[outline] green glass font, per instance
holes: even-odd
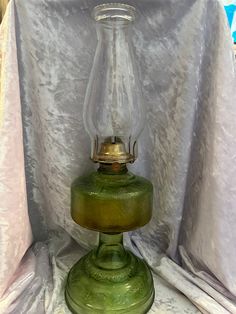
[[[153,188],[151,183],[144,178],[134,175],[128,171],[124,165],[120,172],[109,171],[111,167],[103,167],[87,176],[78,178],[72,185],[71,194],[71,215],[75,222],[86,228],[102,232],[123,232],[132,230],[140,227],[148,223],[151,217],[152,211],[152,200]]]

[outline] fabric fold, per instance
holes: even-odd
[[[0,265],[0,297],[7,288],[25,253],[32,241],[31,228],[28,215],[24,160],[21,108],[17,52],[15,32],[15,11],[14,2],[11,2],[7,9],[5,16],[0,29],[0,57],[1,61],[0,86],[0,201],[0,250],[1,254]]]

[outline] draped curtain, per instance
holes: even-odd
[[[124,1],[137,7],[139,18],[134,28],[133,42],[141,79],[144,102],[147,110],[147,125],[140,139],[139,158],[129,169],[152,180],[154,187],[154,208],[152,221],[142,229],[126,234],[125,245],[147,261],[152,269],[155,283],[156,297],[150,313],[190,314],[197,313],[225,314],[236,313],[236,156],[236,106],[234,61],[229,27],[222,2],[214,0],[129,0]],[[64,287],[67,273],[72,265],[90,248],[96,244],[97,234],[80,227],[73,222],[70,215],[70,186],[74,178],[93,170],[94,166],[89,159],[90,141],[84,129],[82,114],[84,97],[96,45],[96,32],[90,16],[92,8],[104,0],[10,0],[0,29],[0,59],[1,63],[0,108],[0,313],[23,314],[42,314],[69,313],[64,301]]]

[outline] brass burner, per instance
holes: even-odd
[[[129,153],[126,151],[124,143],[118,139],[114,142],[109,141],[102,143],[100,149],[99,153],[94,155],[92,159],[96,162],[103,163],[111,164],[114,163],[129,163],[134,161],[134,156]]]

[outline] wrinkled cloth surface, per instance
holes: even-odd
[[[139,158],[129,169],[151,180],[154,186],[154,210],[152,220],[146,227],[126,235],[126,246],[144,258],[153,270],[156,292],[156,298],[150,313],[236,313],[236,190],[236,120],[234,63],[229,29],[223,7],[218,1],[208,0],[149,0],[131,1],[126,2],[137,7],[140,15],[134,29],[133,42],[141,79],[145,105],[147,109],[147,124],[139,142]],[[13,0],[9,3],[0,34],[1,44],[0,141],[0,192],[1,196],[0,213],[0,313],[69,313],[64,301],[64,288],[66,276],[70,268],[85,252],[96,244],[97,234],[79,227],[72,220],[70,214],[70,185],[74,178],[94,169],[94,165],[89,161],[90,141],[84,129],[82,115],[85,92],[97,42],[94,24],[90,16],[93,6],[103,2],[92,0]],[[33,230],[34,244],[30,248]]]

